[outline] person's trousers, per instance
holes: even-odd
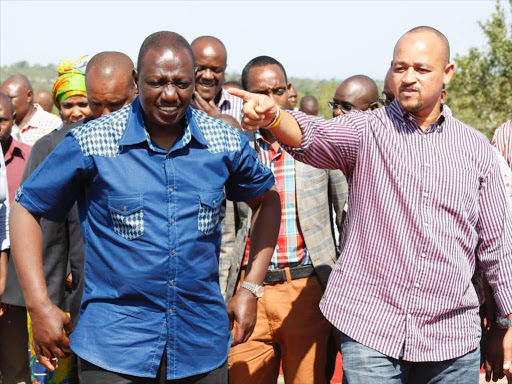
[[[327,344],[331,330],[330,325],[319,310],[319,303],[323,294],[323,290],[316,276],[291,280],[288,269],[287,273],[288,281],[271,285],[266,285],[264,296],[258,300],[257,320],[253,333],[247,342],[231,348],[228,360],[229,370],[229,383],[234,384],[272,384],[277,382],[281,362],[283,371],[285,382],[297,384],[325,383]]]
[[[389,357],[375,350],[361,344],[342,333],[341,338],[341,350],[343,358],[343,384],[435,384],[450,384],[454,383],[475,384],[479,383],[480,353],[479,347],[463,356],[453,359],[437,362],[410,362]]]
[[[3,384],[31,384],[29,367],[28,352],[27,311],[25,307],[11,305],[0,318],[0,370],[3,376]]]
[[[173,380],[166,380],[167,361],[165,350],[161,362],[156,378],[146,378],[121,374],[109,371],[92,364],[83,359],[79,358],[79,370],[80,384],[228,384],[228,376],[227,361],[220,367],[209,372],[185,378]]]

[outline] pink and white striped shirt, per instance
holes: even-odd
[[[503,124],[495,131],[492,139],[492,143],[501,153],[507,162],[508,166],[512,169],[512,119]]]
[[[43,136],[62,126],[62,120],[57,116],[51,113],[45,112],[39,104],[33,104],[36,111],[26,126],[22,127],[17,127],[14,129],[12,134],[15,139],[27,145],[33,146],[36,141]]]
[[[404,112],[396,101],[388,107],[369,112],[356,112],[328,121],[298,112],[291,112],[303,130],[302,148],[286,148],[298,160],[319,168],[341,169],[348,179],[350,207],[343,231],[340,257],[330,277],[328,286],[320,305],[322,312],[333,325],[357,341],[386,355],[410,361],[441,361],[461,356],[478,347],[481,332],[478,299],[472,281],[477,260],[485,272],[494,292],[496,302],[503,316],[512,313],[512,217],[507,207],[507,197],[496,154],[484,136],[445,113],[425,133],[420,129],[414,117]]]

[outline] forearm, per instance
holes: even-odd
[[[253,210],[251,229],[251,242],[249,264],[249,268],[245,278],[246,281],[259,285],[263,283],[277,240],[279,232],[281,215],[281,206],[279,194],[274,187],[264,195],[259,206],[255,206],[248,202]]]
[[[28,311],[50,303],[43,271],[42,258],[42,232],[37,218],[18,203],[14,202],[11,208],[10,220],[11,238],[11,254],[14,259],[16,268],[27,306]]]
[[[3,251],[1,252],[0,253],[0,298],[3,293],[5,288],[7,275],[8,263],[8,253],[7,251]]]
[[[299,125],[295,119],[292,115],[282,110],[282,116],[280,124],[276,127],[271,129],[271,131],[276,138],[283,144],[288,146],[297,148],[301,147],[302,139],[302,132]]]

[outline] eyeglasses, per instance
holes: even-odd
[[[379,98],[378,101],[384,106],[388,106],[393,102],[394,98],[390,98],[389,96],[384,93],[382,93]]]
[[[352,111],[355,107],[349,103],[347,102],[342,101],[342,102],[333,101],[329,101],[328,104],[328,106],[334,110],[339,109],[343,111],[348,112]]]

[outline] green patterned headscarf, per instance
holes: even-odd
[[[88,60],[88,56],[84,56],[72,62],[62,59],[58,67],[58,72],[59,76],[54,85],[52,94],[54,103],[60,111],[60,106],[61,102],[70,97],[77,95],[86,96],[85,77],[85,70]]]

